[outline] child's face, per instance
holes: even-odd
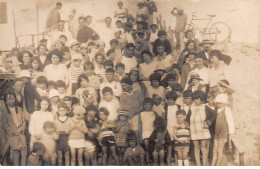
[[[170,87],[174,86],[175,83],[176,85],[176,81],[173,79],[169,79],[167,82]]]
[[[34,60],[32,63],[32,67],[35,71],[36,70],[39,68],[39,64],[37,60]]]
[[[63,117],[66,116],[67,112],[68,112],[66,108],[61,107],[59,108],[58,109],[58,114]]]
[[[190,105],[192,102],[192,97],[184,97],[183,99],[183,103],[187,105]]]
[[[51,101],[54,103],[58,103],[59,101],[59,96],[55,96],[51,98]]]
[[[226,107],[226,104],[224,103],[218,103],[217,101],[216,106],[219,110],[220,109]]]
[[[121,33],[122,35],[121,31],[117,31],[116,33],[115,31],[115,39],[120,39]]]
[[[58,86],[57,89],[60,94],[64,94],[65,92],[66,91],[64,86]]]
[[[202,102],[200,98],[199,98],[195,99],[193,101],[196,107],[197,106],[202,104]]]
[[[69,61],[71,58],[71,56],[69,52],[65,52],[63,57],[64,61]]]
[[[60,39],[64,45],[65,43],[66,45],[67,39],[63,37],[62,37]]]
[[[15,102],[15,97],[12,95],[8,95],[6,99],[7,105],[12,106],[14,106]]]
[[[46,83],[37,83],[37,87],[43,90],[47,88],[47,87]]]
[[[84,114],[80,113],[78,113],[74,115],[77,120],[80,120],[84,118]]]
[[[42,100],[40,104],[41,110],[42,111],[47,111],[48,109],[49,104],[46,100]]]
[[[89,76],[93,75],[94,72],[92,68],[88,67],[85,69],[85,72],[88,77]]]
[[[60,62],[59,57],[60,56],[54,55],[53,54],[51,58],[52,64],[56,64],[55,65],[59,64],[59,60]]]
[[[154,79],[151,83],[151,86],[156,88],[157,87],[159,86],[159,81],[155,80]]]
[[[169,98],[166,100],[167,104],[171,106],[171,105],[175,105],[175,101],[171,98]]]
[[[88,117],[93,118],[95,117],[96,113],[95,111],[91,110],[89,111],[88,112]]]
[[[111,49],[117,49],[118,45],[117,43],[113,43],[110,45]]]
[[[163,46],[158,46],[157,49],[157,51],[159,55],[163,55],[165,50],[165,47]]]
[[[119,119],[121,122],[125,122],[127,118],[126,117],[125,115],[121,115],[120,114]]]
[[[160,41],[164,42],[166,39],[166,35],[162,35],[159,37]]]
[[[177,118],[177,122],[180,124],[184,122],[186,118],[186,116],[184,115],[180,114],[176,116]]]
[[[116,70],[119,75],[123,75],[125,70],[124,68],[120,67],[118,67],[117,70]]]
[[[114,79],[114,73],[110,72],[107,72],[105,75],[108,82],[112,82]]]
[[[73,65],[76,67],[80,67],[81,63],[81,59],[77,59],[73,61]]]
[[[145,63],[150,63],[152,61],[151,56],[147,54],[143,54],[143,59]]]
[[[46,47],[44,46],[40,46],[39,51],[40,54],[45,54],[46,50]]]
[[[214,106],[214,101],[213,97],[208,97],[207,99],[208,103],[210,106]]]
[[[190,61],[194,61],[195,55],[191,54],[188,56],[189,60]]]
[[[181,91],[176,91],[176,93],[178,96],[179,98],[181,95]]]
[[[45,133],[48,135],[52,134],[54,132],[54,128],[52,127],[48,127],[44,128]]]
[[[204,66],[204,62],[202,58],[196,58],[195,60],[195,64],[197,68],[202,68]]]
[[[98,64],[102,64],[103,62],[103,57],[102,56],[98,56],[96,57],[96,61]]]
[[[138,72],[134,71],[133,70],[130,74],[130,79],[133,81],[131,82],[136,82],[138,79]]]
[[[159,95],[155,95],[157,96],[154,96],[153,100],[155,105],[159,105],[162,101],[162,99]]]
[[[152,110],[152,104],[150,103],[144,103],[144,108],[147,112],[148,111]]]
[[[21,92],[24,86],[24,85],[23,81],[17,81],[13,86],[14,90],[19,93]]]
[[[62,47],[62,43],[61,42],[57,42],[56,41],[55,46],[57,49],[61,49]]]
[[[80,85],[81,85],[82,88],[86,88],[88,85],[88,80],[82,78],[81,81]]]
[[[118,22],[117,24],[116,22],[116,27],[118,28],[122,28],[123,27],[122,23]]]
[[[104,96],[104,100],[107,100],[105,101],[110,102],[112,100],[113,96],[110,92],[106,92],[105,94],[104,92],[103,98]]]
[[[78,51],[79,49],[79,45],[74,45],[70,48],[74,51]]]
[[[154,34],[155,33],[157,29],[154,25],[153,27],[152,25],[151,30]]]
[[[69,108],[71,109],[72,105],[72,101],[64,101],[68,107]]]
[[[30,63],[31,58],[30,57],[28,53],[25,53],[23,56],[23,62],[26,63]]]
[[[108,57],[110,60],[114,61],[116,59],[116,55],[115,52],[113,53],[111,53]]]
[[[44,155],[45,152],[43,148],[39,149],[37,152],[38,156],[40,156]]]
[[[122,85],[122,88],[124,92],[128,92],[131,88],[131,87],[132,86],[125,83],[120,84]]]
[[[107,115],[103,112],[99,112],[99,116],[101,121],[105,121],[107,119]]]
[[[134,52],[135,48],[133,47],[128,47],[130,48],[126,49],[127,55],[130,57],[134,55]]]
[[[130,147],[134,148],[136,145],[136,141],[134,140],[130,140],[129,143]]]

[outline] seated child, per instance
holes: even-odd
[[[115,74],[115,81],[120,82],[121,82],[122,79],[128,76],[124,73],[125,69],[125,65],[122,63],[117,63],[115,67],[115,71],[116,69]]]
[[[164,163],[165,152],[171,144],[171,139],[166,127],[166,123],[164,119],[161,117],[159,117],[155,119],[153,124],[154,126],[154,130],[150,136],[149,139],[150,145],[151,143],[150,147],[153,153],[153,165],[156,166],[158,165],[158,161],[161,166],[162,166],[166,165]]]
[[[148,97],[152,97],[154,95],[152,94],[157,94],[163,98],[164,87],[160,86],[161,75],[158,73],[152,73],[149,77],[149,79],[151,83],[150,87],[149,85],[147,89]]]
[[[175,127],[174,125],[173,132],[174,132],[173,135],[175,142],[175,151],[177,151],[178,162],[178,166],[182,166],[184,161],[184,165],[187,166],[189,166],[188,155],[189,151],[190,139],[190,131],[189,124],[185,121],[186,117],[186,112],[183,110],[178,110],[176,113],[177,123]]]
[[[42,156],[45,154],[46,150],[43,144],[39,142],[35,142],[33,146],[32,152],[31,153],[28,157],[27,164],[27,166],[42,166]]]
[[[58,80],[56,83],[56,90],[57,90],[59,94],[59,98],[62,100],[66,95],[66,92],[67,88],[65,82],[62,80]]]
[[[48,97],[47,84],[47,78],[44,76],[39,76],[36,80],[36,91],[41,97],[44,96]]]
[[[144,158],[145,154],[144,150],[141,146],[137,144],[137,137],[134,131],[130,131],[127,135],[127,139],[128,145],[129,145],[124,154],[124,161],[127,161],[127,164],[131,166],[144,166]]]
[[[86,76],[87,74],[88,80],[88,86],[94,88],[96,91],[99,90],[100,86],[100,78],[94,74],[94,66],[92,62],[85,62],[83,66]]]

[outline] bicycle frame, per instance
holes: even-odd
[[[189,29],[191,24],[193,26],[195,30],[199,30],[201,34],[205,34],[209,28],[210,25],[214,24],[214,20],[213,22],[212,17],[210,17],[206,19],[195,19],[196,15],[192,15],[192,18],[189,24],[188,30]],[[198,21],[199,20],[203,20],[207,21],[208,20],[207,26],[204,28],[202,28],[202,29],[197,26],[197,25],[192,22],[197,20]],[[201,30],[204,29],[206,30]]]

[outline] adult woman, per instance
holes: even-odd
[[[197,49],[195,45],[195,41],[191,40],[190,40],[186,43],[185,48],[180,55],[178,59],[178,63],[179,67],[182,67],[187,61],[187,57],[184,57],[187,56],[188,53],[195,52],[196,54],[197,50]]]
[[[68,71],[67,67],[63,64],[61,64],[62,60],[62,53],[57,50],[53,50],[48,54],[48,58],[51,60],[51,64],[46,66],[44,70],[44,73],[48,80],[48,81],[53,80],[51,81],[63,80],[68,86],[69,80],[68,75]]]
[[[48,59],[46,54],[47,50],[47,49],[46,45],[42,44],[40,44],[37,46],[38,56],[39,58],[41,63],[40,66],[40,71],[43,71],[45,67],[51,63],[49,59]]]
[[[18,60],[23,64],[21,64],[18,66],[17,66],[15,70],[16,70],[15,73],[16,77],[19,77],[19,74],[21,70],[29,70],[30,72],[32,71],[32,67],[31,63],[32,57],[33,56],[31,52],[27,51],[25,51],[21,53],[18,57]]]
[[[101,78],[102,76],[104,79],[105,74],[105,70],[103,66],[103,64],[105,60],[105,55],[101,52],[97,52],[95,55],[94,68],[96,69],[94,70],[95,74]]]

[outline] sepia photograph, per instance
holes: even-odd
[[[177,166],[260,166],[260,0],[0,0],[0,166]]]

